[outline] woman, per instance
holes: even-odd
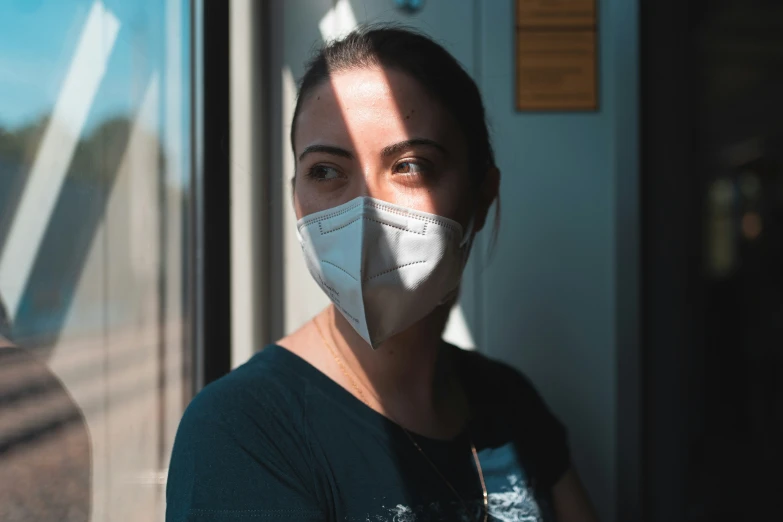
[[[394,27],[361,29],[323,49],[310,64],[301,83],[290,136],[295,157],[294,198],[298,232],[308,269],[334,303],[297,331],[259,353],[243,366],[203,390],[187,409],[177,435],[168,478],[168,520],[465,521],[501,520],[579,522],[596,520],[578,479],[570,465],[564,429],[548,410],[525,378],[507,366],[447,344],[440,339],[475,233],[483,229],[489,208],[498,195],[499,181],[478,88],[451,55],[427,37]]]

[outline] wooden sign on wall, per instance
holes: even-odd
[[[597,0],[516,0],[516,107],[518,111],[593,111],[598,109],[597,30]]]

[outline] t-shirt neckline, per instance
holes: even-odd
[[[461,432],[451,439],[442,439],[429,437],[406,429],[391,419],[373,409],[309,362],[290,350],[277,344],[269,344],[258,355],[265,353],[267,357],[278,360],[297,375],[304,376],[314,389],[318,391],[331,400],[336,402],[342,407],[372,426],[381,428],[388,434],[390,428],[395,431],[401,436],[406,437],[405,432],[409,433],[425,450],[429,447],[436,450],[445,450],[455,446],[468,444],[473,434],[475,423],[475,418],[470,419],[463,428]],[[457,356],[457,364],[461,380],[464,374],[464,367],[462,358]],[[466,391],[472,404],[471,391],[466,382]],[[449,344],[453,350],[462,350]]]

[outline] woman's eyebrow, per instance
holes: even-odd
[[[323,153],[330,154],[345,158],[352,160],[354,157],[350,151],[335,146],[316,144],[306,147],[299,157],[300,162],[307,154],[314,153]]]
[[[436,141],[424,138],[413,138],[408,140],[403,141],[387,146],[382,149],[381,154],[384,157],[392,156],[402,151],[415,146],[430,146],[436,148],[446,155],[449,154],[448,150],[442,145]]]

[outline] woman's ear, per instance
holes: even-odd
[[[500,172],[498,167],[492,166],[486,172],[479,190],[479,200],[475,215],[474,224],[476,233],[484,227],[489,209],[498,196],[499,192],[500,176]]]

